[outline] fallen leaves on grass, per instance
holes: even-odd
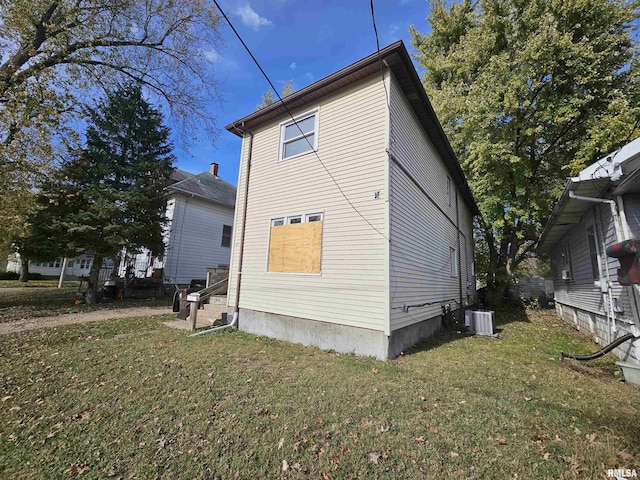
[[[368,456],[370,462],[375,463],[373,464],[378,464],[382,455],[382,453],[380,452],[370,452]]]
[[[73,464],[63,472],[64,474],[72,476],[77,476],[81,475],[90,469],[88,465],[84,465],[80,466],[76,464]]]

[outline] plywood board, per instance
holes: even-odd
[[[322,231],[323,222],[309,222],[299,224],[276,226],[271,227],[270,236],[268,271],[273,272],[300,273],[320,273],[321,269]]]

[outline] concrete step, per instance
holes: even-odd
[[[217,295],[209,297],[209,305],[225,305],[226,307],[227,301],[227,296],[225,295]]]
[[[225,304],[204,304],[203,309],[198,312],[198,321],[201,317],[204,319],[222,319],[222,313],[228,312],[227,311],[226,301]]]

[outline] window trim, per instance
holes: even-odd
[[[313,213],[305,213],[304,216],[304,223],[313,223],[313,221],[310,221],[309,218],[313,216],[318,216],[321,218],[318,220],[314,220],[322,222],[324,217],[323,214],[323,212],[315,212]]]
[[[562,276],[561,272],[566,269],[569,273],[569,279],[563,281],[573,281],[574,279],[571,250],[569,241],[565,241],[560,247],[560,273],[559,277],[562,281]]]
[[[319,106],[311,110],[303,113],[294,117],[293,120],[284,121],[279,124],[278,155],[277,161],[279,162],[292,159],[313,152],[317,152],[318,148],[318,138],[319,122],[320,108]],[[291,126],[313,116],[315,116],[313,135],[313,140],[311,149],[305,151],[288,157],[284,157],[285,151],[285,144],[291,143],[302,138],[306,138],[312,133],[304,134],[300,134],[288,140],[284,141],[284,135],[286,127]]]
[[[233,226],[231,225],[227,225],[223,224],[221,243],[221,247],[224,248],[231,248],[233,230]],[[229,231],[228,235],[225,235],[225,227],[228,227]],[[228,239],[228,243],[226,246],[225,243],[225,239]]]
[[[602,261],[602,257],[599,244],[599,240],[597,227],[595,222],[591,221],[585,228],[585,233],[587,237],[587,245],[589,253],[589,260],[594,286],[600,286],[600,283],[603,276]],[[589,231],[591,229],[593,230],[593,234],[596,258],[598,274],[596,279],[593,270],[592,257],[591,246],[589,242]]]
[[[447,189],[447,193],[448,205],[451,206],[452,199],[451,190],[451,180],[449,176],[447,176],[447,183],[446,185]]]
[[[309,210],[311,211],[306,211],[301,214],[277,215],[269,218],[268,236],[268,240],[266,243],[266,250],[264,272],[265,274],[274,275],[287,275],[310,276],[322,276],[322,260],[320,263],[320,273],[314,273],[284,272],[277,272],[269,271],[269,256],[271,237],[271,227],[276,226],[272,223],[277,220],[284,220],[283,224],[277,226],[283,226],[290,225],[287,220],[291,217],[301,217],[302,221],[301,223],[309,223],[307,220],[308,216],[317,215],[321,215],[321,222],[324,222],[324,210]],[[324,239],[324,225],[323,227],[323,241]],[[321,251],[321,261],[322,259],[322,249]]]

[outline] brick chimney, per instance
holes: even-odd
[[[218,167],[219,167],[218,163],[214,162],[213,161],[210,165],[210,173],[215,176],[218,176]]]

